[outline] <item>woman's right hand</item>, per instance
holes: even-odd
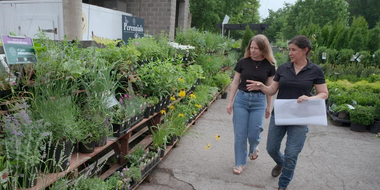
[[[229,102],[227,106],[227,113],[230,115],[232,113],[233,107],[233,103],[231,102]]]

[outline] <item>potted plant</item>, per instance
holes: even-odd
[[[374,106],[374,116],[375,120],[374,122],[370,127],[370,132],[376,134],[380,133],[380,99],[377,99],[377,100]]]
[[[129,189],[134,187],[136,183],[138,183],[141,179],[142,177],[140,169],[138,166],[134,166],[128,167],[123,166],[109,178],[112,178],[110,179],[114,187],[117,189]],[[118,184],[113,184],[116,180]]]
[[[32,109],[35,110],[34,115],[35,118],[43,119],[46,122],[51,123],[46,129],[51,132],[51,139],[46,148],[46,152],[47,154],[45,164],[48,172],[65,171],[69,166],[68,162],[72,148],[72,142],[77,142],[81,139],[83,139],[83,134],[79,125],[78,124],[78,118],[80,118],[81,112],[76,102],[76,97],[71,95],[73,87],[69,87],[69,81],[61,80],[57,80],[46,84],[41,84],[33,88],[34,100],[32,105]]]
[[[356,107],[349,112],[350,116],[351,126],[350,124],[350,129],[354,131],[363,132],[365,132],[367,127],[368,126],[374,123],[374,108],[369,106],[365,106],[357,105]]]
[[[335,107],[332,109],[334,112],[338,112],[338,118],[341,119],[345,119],[349,118],[349,115],[348,115],[351,110],[350,105],[346,104],[342,104],[340,105],[339,105]]]
[[[4,145],[7,162],[11,165],[10,171],[12,176],[18,178],[19,184],[23,187],[28,188],[36,185],[39,168],[39,164],[45,155],[41,150],[45,150],[48,139],[52,133],[46,129],[50,125],[42,120],[35,120],[31,118],[28,110],[21,109],[19,112],[4,116],[2,127],[5,134]]]
[[[161,124],[156,125],[158,126],[151,126],[150,129],[152,133],[152,142],[153,140],[152,147],[158,152],[160,152],[160,157],[163,157],[165,152],[166,148],[165,144],[168,142],[168,138],[170,133],[170,131]]]
[[[71,188],[69,189],[78,190],[88,190],[93,189],[106,190],[110,190],[114,189],[112,185],[106,182],[102,179],[98,177],[93,177],[95,178],[86,178],[84,179],[80,178],[79,182],[78,182]]]

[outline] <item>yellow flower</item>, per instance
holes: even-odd
[[[166,111],[164,109],[159,112],[164,115],[166,114]]]
[[[178,81],[182,82],[183,83],[184,83],[184,79],[180,78],[178,78]]]
[[[185,97],[186,95],[186,93],[184,89],[180,89],[182,90],[180,91],[178,96],[181,97]]]
[[[171,96],[170,99],[171,101],[175,101],[176,100],[174,96]]]
[[[199,108],[203,107],[202,106],[198,104],[194,105]]]
[[[184,116],[181,112],[180,114],[179,112],[178,117],[184,117]]]
[[[210,148],[211,144],[208,143],[205,147],[206,151],[207,150]]]
[[[169,109],[174,110],[175,110],[175,108],[172,104],[169,108]]]
[[[190,99],[194,98],[195,100],[196,96],[192,93],[190,95]]]
[[[215,138],[216,138],[217,141],[220,141],[220,135],[216,134]]]

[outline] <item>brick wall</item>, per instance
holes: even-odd
[[[176,24],[176,13],[177,3],[179,3],[179,12],[177,20],[178,26],[186,29],[190,27],[191,18],[189,19],[190,12],[189,7],[189,0],[185,0],[184,2],[175,0],[126,0],[127,6],[126,12],[130,13],[134,16],[139,17],[144,19],[145,23],[145,32],[152,35],[158,34],[164,31],[169,34],[169,39],[173,41],[174,37]]]
[[[117,10],[126,12],[131,14],[136,17],[143,18],[145,27],[145,33],[152,35],[158,34],[164,31],[169,34],[170,41],[174,39],[174,36],[176,27],[186,29],[190,28],[191,22],[191,18],[189,2],[191,0],[88,0],[88,3],[100,6],[104,6],[106,5],[110,8]],[[176,10],[178,7],[178,11]]]

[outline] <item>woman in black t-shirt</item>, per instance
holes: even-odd
[[[259,154],[258,145],[261,139],[261,133],[263,130],[264,115],[266,119],[270,116],[272,100],[271,96],[267,96],[259,90],[249,92],[246,87],[247,85],[246,80],[251,80],[260,81],[265,84],[269,85],[272,83],[275,72],[275,66],[276,62],[273,56],[272,50],[269,41],[265,36],[260,34],[253,37],[250,41],[245,52],[244,58],[239,61],[234,69],[236,72],[232,83],[231,84],[231,91],[227,108],[228,115],[233,111],[234,142],[235,164],[232,171],[236,174],[240,174],[243,170],[249,156],[251,160],[255,160]],[[249,145],[249,150],[247,147],[247,138]]]
[[[328,90],[325,81],[324,75],[321,67],[311,62],[307,58],[308,55],[311,49],[311,41],[305,36],[297,36],[288,43],[289,49],[289,56],[291,61],[283,64],[279,67],[271,85],[265,85],[260,81],[256,81],[248,80],[247,90],[251,91],[260,90],[268,95],[273,95],[278,91],[277,99],[297,99],[297,103],[313,99],[328,99]],[[272,114],[269,126],[267,144],[267,151],[276,163],[276,165],[272,170],[272,176],[276,177],[281,174],[278,185],[280,190],[286,189],[292,179],[297,162],[298,156],[303,148],[308,130],[307,125],[275,125],[275,120],[274,115],[277,113],[272,113]],[[280,146],[285,134],[287,134],[287,139],[284,154],[281,153]],[[317,94],[312,97],[310,93],[313,87],[315,87]]]

